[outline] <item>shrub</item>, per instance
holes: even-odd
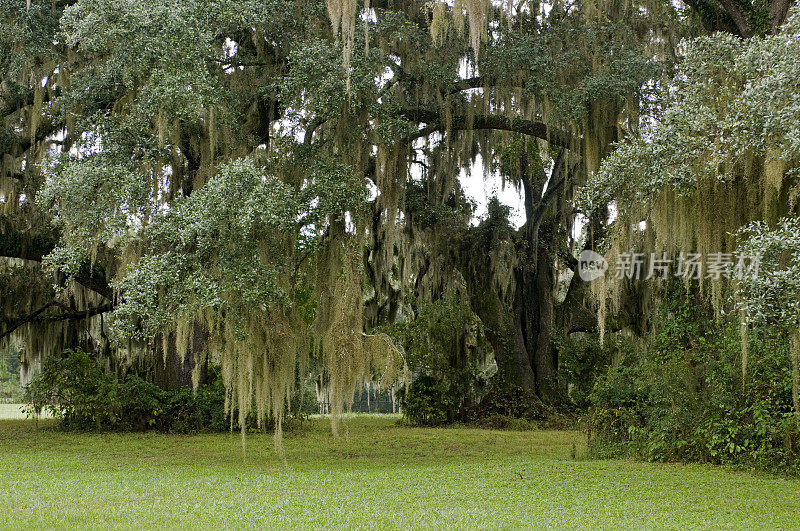
[[[498,422],[500,418],[532,420],[541,420],[546,416],[542,405],[527,394],[522,388],[499,379],[495,377],[490,383],[482,399],[471,412],[471,418],[479,422],[483,419],[493,419]]]
[[[407,363],[413,375],[412,382],[407,390],[403,389],[399,395],[401,408],[406,419],[413,423],[428,425],[467,420],[471,409],[480,396],[485,385],[485,363],[488,346],[480,322],[471,310],[462,293],[448,292],[443,298],[433,302],[416,301],[417,313],[414,319],[396,323],[387,331],[405,350]]]
[[[476,425],[482,428],[488,429],[522,431],[529,431],[538,428],[538,424],[534,421],[523,418],[513,417],[505,415],[495,414],[476,419]]]
[[[45,409],[49,410],[55,417],[60,418],[64,426],[71,429],[101,429],[115,424],[120,407],[118,393],[118,386],[115,381],[104,374],[96,360],[87,353],[77,349],[67,351],[63,357],[51,357],[46,360],[39,375],[34,378],[26,388],[26,399],[29,413],[38,415]]]
[[[457,413],[460,398],[452,387],[451,379],[438,379],[431,376],[421,375],[412,381],[407,393],[403,387],[398,391],[404,417],[412,423],[422,425],[435,425],[453,421]]]
[[[590,396],[591,406],[589,415],[590,451],[598,457],[631,456],[657,461],[675,460],[729,464],[772,470],[800,470],[800,436],[792,418],[791,379],[788,348],[785,341],[769,329],[751,333],[749,348],[751,362],[746,384],[743,388],[740,363],[741,349],[737,324],[714,321],[704,314],[702,308],[680,301],[662,308],[656,334],[640,349],[631,351],[617,364],[611,366],[597,382]]]
[[[163,416],[163,404],[165,392],[160,388],[133,375],[129,375],[117,386],[117,395],[120,408],[116,424],[118,428],[127,431],[142,431],[155,428],[159,419]]]
[[[555,346],[558,352],[559,364],[559,378],[564,385],[565,403],[575,408],[584,409],[590,405],[590,395],[596,380],[608,366],[614,351],[618,350],[619,346],[615,340],[607,341],[601,346],[598,334],[578,333],[571,335],[562,334],[555,337]]]
[[[16,402],[21,400],[23,395],[19,379],[19,354],[10,347],[6,349],[0,348],[0,402]]]
[[[183,434],[210,431],[224,431],[232,426],[224,410],[225,392],[218,367],[209,367],[207,382],[195,392],[187,388],[167,391],[134,375],[127,375],[122,381],[105,372],[93,355],[77,349],[66,351],[62,357],[50,357],[44,363],[41,371],[26,388],[25,398],[29,415],[39,415],[44,409],[52,413],[65,429],[84,430],[156,431]],[[256,427],[253,419],[248,419],[248,428]]]

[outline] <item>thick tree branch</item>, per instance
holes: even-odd
[[[736,25],[740,35],[745,38],[749,38],[752,37],[754,32],[752,24],[748,17],[742,10],[735,0],[718,0],[720,4],[725,11],[729,15]]]
[[[6,118],[24,108],[34,104],[34,91],[28,87],[24,87],[18,94],[10,94],[6,93],[3,97],[0,97],[0,118]],[[47,103],[51,101],[50,91],[46,91],[42,96],[42,103]],[[61,95],[61,91],[60,87],[55,87],[52,92],[56,98]]]
[[[452,85],[444,89],[444,94],[449,95],[456,94],[462,91],[479,88],[495,88],[500,85],[495,78],[484,76],[475,76],[470,78],[460,79],[452,83]],[[395,65],[397,68],[396,72],[398,81],[404,82],[412,86],[422,84],[425,80],[424,78],[410,75],[403,70],[399,65]]]
[[[80,320],[92,317],[110,311],[114,309],[114,305],[110,303],[80,311],[72,308],[62,303],[55,301],[51,301],[29,314],[19,318],[12,322],[7,329],[0,333],[0,340],[12,333],[20,327],[28,323],[51,321],[76,320]],[[44,318],[38,318],[47,310],[54,307],[61,308],[65,313]]]
[[[14,258],[32,261],[41,262],[44,257],[52,251],[56,243],[55,235],[37,235],[33,237],[6,229],[0,232],[0,257]],[[109,300],[113,300],[113,292],[104,274],[98,272],[97,267],[90,271],[87,265],[75,276],[75,281]]]
[[[309,145],[312,143],[313,135],[317,128],[318,128],[327,121],[327,119],[319,118],[315,118],[308,126],[304,134],[304,144]]]
[[[454,94],[466,90],[481,88],[491,84],[489,79],[485,76],[476,76],[474,77],[460,80],[454,83],[449,92],[449,94]]]
[[[7,227],[0,226],[0,257],[15,258],[40,262],[45,255],[52,251],[55,245],[55,237],[49,234],[45,235],[32,235],[24,234],[11,230]]]
[[[37,128],[35,138],[35,142],[41,142],[53,135],[63,128],[63,123],[59,122],[46,121]],[[15,146],[19,148],[19,154],[25,153],[27,151],[33,146],[30,136],[25,134],[18,134],[16,140],[11,143],[11,146],[4,146],[0,145],[0,153],[8,149],[8,147]]]
[[[557,255],[563,260],[568,268],[573,271],[577,273],[578,261],[566,246],[561,246],[557,251]]]
[[[88,267],[84,267],[75,277],[74,280],[86,288],[100,295],[109,300],[114,300],[114,294],[112,289],[109,284],[105,274],[101,274],[94,271],[88,271]]]
[[[435,132],[473,130],[502,130],[515,132],[544,140],[551,144],[568,149],[572,148],[571,134],[550,128],[545,123],[518,118],[512,118],[501,115],[478,115],[470,118],[465,115],[456,115],[452,117],[449,124],[445,123],[438,112],[426,109],[417,109],[404,110],[401,115],[409,120],[426,124],[427,125],[411,136],[411,139],[422,138]]]
[[[29,322],[31,322],[37,317],[48,309],[57,304],[53,301],[46,304],[28,315],[11,322],[7,329],[0,334],[0,339],[4,338],[12,333],[21,326]]]

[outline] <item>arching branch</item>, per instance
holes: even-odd
[[[12,322],[7,329],[0,333],[0,340],[12,333],[20,327],[28,323],[50,321],[80,320],[92,317],[110,311],[114,309],[114,305],[110,303],[80,311],[72,308],[62,303],[55,301],[51,301],[29,314],[21,317]],[[45,318],[39,317],[50,308],[61,308],[63,313]]]
[[[317,128],[318,128],[326,122],[327,122],[327,119],[319,118],[315,118],[308,126],[304,134],[304,145],[310,145],[312,141],[315,132]]]
[[[426,109],[409,109],[402,112],[403,117],[409,120],[427,124],[410,138],[412,139],[421,138],[436,132],[472,130],[502,130],[514,132],[530,136],[544,140],[553,145],[573,150],[571,134],[552,128],[543,123],[525,119],[493,114],[470,117],[463,115],[456,115],[452,117],[449,124],[445,123],[438,112]]]

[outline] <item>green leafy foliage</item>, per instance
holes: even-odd
[[[0,402],[18,402],[22,397],[23,388],[20,386],[19,375],[19,359],[18,354],[14,349],[8,348],[6,349],[0,349]]]
[[[467,419],[471,408],[480,397],[486,379],[485,366],[486,346],[479,323],[466,302],[452,295],[431,303],[421,302],[418,313],[413,320],[396,324],[391,333],[404,347],[409,368],[413,374],[412,383],[408,388],[400,391],[401,406],[405,417],[412,422],[420,424],[437,424]]]
[[[541,404],[532,402],[523,389],[496,376],[490,381],[480,401],[471,412],[471,418],[479,424],[494,428],[511,428],[521,426],[516,420],[529,421],[540,420],[544,418],[545,412]]]
[[[795,331],[800,324],[800,218],[782,218],[774,228],[763,222],[755,222],[743,228],[740,232],[740,237],[743,241],[741,248],[743,253],[759,257],[759,267],[757,272],[743,279],[737,286],[741,309],[745,311],[749,322],[762,326],[767,324],[781,327],[784,332]]]
[[[794,8],[779,35],[742,40],[737,37],[721,33],[693,40],[687,47],[674,79],[660,94],[665,108],[658,120],[646,125],[640,133],[626,138],[604,162],[601,169],[589,182],[589,202],[599,205],[615,200],[620,203],[621,211],[640,203],[648,204],[667,188],[681,195],[691,194],[702,180],[728,181],[741,178],[750,169],[743,167],[744,159],[752,155],[781,160],[790,167],[795,166],[800,148],[799,122],[800,102],[796,98],[800,68],[796,60],[798,49],[797,35],[800,30],[800,11]]]
[[[63,358],[50,357],[43,367],[41,374],[30,383],[26,390],[26,401],[30,406],[30,412],[37,416],[46,408],[55,416],[63,419],[63,424],[67,427],[81,429],[101,428],[116,423],[119,406],[116,387],[111,379],[106,376],[93,356],[80,350],[66,351]]]
[[[592,393],[589,425],[592,451],[598,456],[629,455],[658,461],[673,460],[725,463],[774,470],[796,470],[800,460],[800,437],[792,418],[791,378],[788,344],[777,334],[768,330],[750,336],[751,370],[743,390],[739,362],[741,348],[737,323],[719,322],[708,319],[710,311],[677,296],[662,304],[659,310],[658,333],[641,349],[631,349],[599,379]]]
[[[614,355],[621,347],[617,341],[605,341],[602,345],[596,334],[580,334],[562,335],[556,338],[555,345],[558,350],[560,369],[559,377],[565,388],[566,397],[569,404],[579,409],[585,409],[590,403],[589,396],[599,375],[604,372]]]
[[[434,425],[452,422],[459,412],[462,399],[459,393],[465,390],[458,388],[459,379],[452,374],[448,374],[442,379],[426,375],[420,375],[413,380],[407,392],[402,388],[399,396],[404,417],[412,423],[420,425]]]
[[[37,416],[46,410],[60,420],[62,427],[72,430],[156,431],[170,433],[189,433],[223,431],[232,427],[224,408],[225,391],[218,367],[210,367],[208,381],[195,392],[188,388],[167,391],[132,374],[120,379],[104,370],[94,355],[80,350],[69,350],[61,357],[51,357],[46,360],[41,371],[24,390],[29,415]],[[312,395],[301,400],[296,396],[290,413],[296,416],[316,410],[316,398]],[[256,420],[252,414],[246,423],[251,430],[256,428]]]

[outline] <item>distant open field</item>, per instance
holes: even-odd
[[[20,404],[12,404],[0,403],[0,420],[13,419],[23,419],[27,417],[23,412]]]
[[[26,419],[27,417],[23,410],[23,404],[12,404],[0,403],[0,421],[5,420],[13,420]],[[43,412],[41,416],[43,418],[50,418],[50,414]]]
[[[570,431],[507,432],[460,428],[411,428],[400,425],[396,417],[357,416],[346,421],[341,439],[331,437],[326,419],[314,419],[285,437],[285,459],[276,455],[270,435],[250,434],[244,457],[239,434],[180,436],[149,434],[93,434],[61,432],[53,428],[53,421],[40,421],[38,430],[30,420],[0,420],[0,527],[175,527],[290,526],[382,528],[417,527],[540,527],[795,528],[800,526],[800,481],[750,474],[711,466],[644,463],[585,459],[585,435]],[[570,457],[575,444],[577,459]]]

